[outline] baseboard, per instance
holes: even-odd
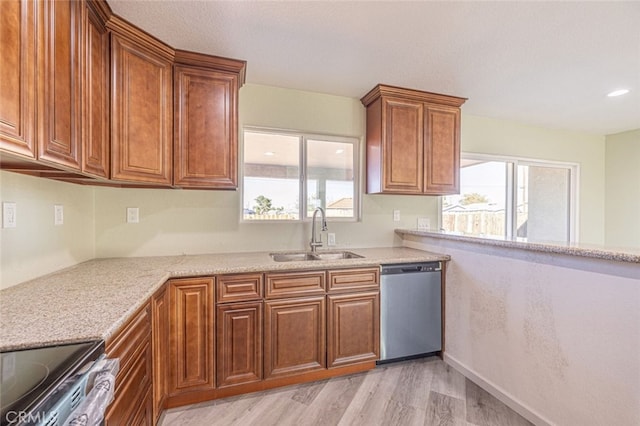
[[[554,424],[537,413],[532,409],[511,396],[499,387],[478,375],[463,364],[445,352],[443,358],[446,363],[489,393],[529,421],[538,426],[550,426]]]

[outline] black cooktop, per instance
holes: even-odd
[[[35,348],[0,353],[0,404],[1,408],[0,425],[13,424],[18,413],[26,413],[46,410],[48,406],[55,403],[55,396],[62,383],[104,353],[104,341],[91,341],[87,342]]]

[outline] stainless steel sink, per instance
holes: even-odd
[[[316,257],[321,260],[330,260],[349,259],[362,258],[363,256],[347,251],[338,251],[334,252],[319,252],[312,254]]]
[[[333,251],[331,252],[302,252],[280,253],[271,253],[270,255],[274,261],[279,262],[308,261],[327,260],[353,259],[364,257],[348,251]]]

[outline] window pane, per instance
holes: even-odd
[[[244,131],[244,174],[243,197],[244,219],[259,220],[296,220],[300,218],[299,212],[300,206],[299,194],[300,170],[299,158],[300,154],[300,137],[294,136]]]
[[[517,169],[518,173],[518,185],[516,198],[517,210],[517,236],[532,241],[569,241],[569,228],[570,170],[566,168],[535,166],[525,166],[519,165]]]
[[[443,196],[442,219],[443,228],[447,231],[468,235],[488,237],[505,237],[506,223],[506,209],[507,163],[498,161],[485,162],[474,160],[462,159],[460,177],[460,195]]]
[[[327,217],[354,217],[355,184],[354,179],[354,144],[350,143],[316,140],[308,139],[307,144],[307,217],[311,217],[316,207],[324,207]]]

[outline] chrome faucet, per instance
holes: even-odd
[[[317,213],[320,212],[321,214],[321,220],[322,224],[321,231],[327,231],[327,226],[325,212],[321,207],[317,207],[313,213],[312,224],[312,232],[310,244],[311,250],[312,252],[316,252],[317,247],[321,247],[323,245],[321,237],[321,233],[316,241],[316,221]]]

